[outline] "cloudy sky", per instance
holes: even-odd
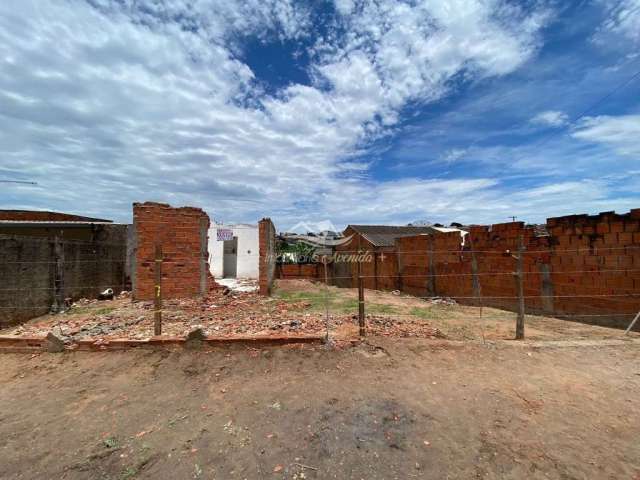
[[[405,223],[417,220],[478,223],[507,221],[511,215],[533,223],[557,215],[640,208],[640,0],[506,2],[497,0],[326,1],[262,0],[5,0],[0,3],[0,179],[36,181],[37,186],[0,182],[0,208],[49,209],[131,221],[131,202],[150,200],[203,207],[218,222],[252,221],[270,215],[281,230],[299,222],[330,220],[339,228],[348,223]]]

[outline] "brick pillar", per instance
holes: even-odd
[[[135,300],[150,300],[154,298],[154,257],[156,244],[161,244],[164,258],[162,269],[162,286],[163,298],[181,298],[196,297],[207,293],[209,278],[208,272],[207,233],[209,226],[209,217],[202,209],[190,207],[174,208],[167,204],[147,202],[133,204],[134,226],[137,245],[135,264],[135,285],[133,296]]]

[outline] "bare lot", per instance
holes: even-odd
[[[219,350],[196,352],[175,351],[77,352],[62,354],[3,354],[0,369],[0,478],[7,479],[190,479],[336,478],[341,479],[477,478],[640,479],[640,351],[636,340],[623,345],[570,348],[536,348],[502,344],[492,347],[419,339],[370,338],[370,344],[330,351],[321,347]]]
[[[165,301],[163,307],[163,335],[184,337],[195,326],[201,326],[209,335],[225,337],[239,335],[263,336],[273,334],[322,334],[326,331],[325,314],[327,306],[329,311],[329,328],[333,338],[345,340],[357,338],[357,291],[353,289],[341,289],[301,280],[288,280],[277,283],[273,298],[262,297],[254,293],[213,291],[204,299]],[[365,292],[368,331],[371,335],[395,337],[435,338],[455,340],[504,340],[513,338],[515,331],[515,313],[506,311],[453,304],[443,301],[427,301],[414,297],[371,290]],[[40,317],[20,326],[0,331],[1,335],[45,336],[51,329],[72,340],[125,338],[142,339],[153,336],[153,306],[151,302],[131,302],[130,298],[121,298],[111,301],[79,301],[67,313]],[[527,338],[533,340],[564,340],[621,338],[623,331],[582,324],[559,319],[529,315],[526,320]]]

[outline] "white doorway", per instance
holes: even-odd
[[[237,274],[237,265],[238,239],[235,235],[231,240],[225,240],[223,247],[223,278],[236,278]]]

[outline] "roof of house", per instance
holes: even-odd
[[[22,221],[43,222],[78,222],[101,223],[111,223],[111,220],[84,216],[73,214],[49,211],[27,210],[11,210],[5,209],[0,211],[0,220],[9,221],[14,221],[18,222]]]
[[[35,227],[44,228],[74,228],[76,227],[85,228],[89,226],[100,225],[126,225],[107,221],[57,221],[35,220],[0,220],[0,228],[5,227],[20,227],[31,228]]]
[[[434,226],[430,228],[432,228],[437,231],[441,233],[461,232],[460,233],[461,236],[465,236],[468,232],[459,228],[451,227],[438,227]]]
[[[401,226],[379,225],[348,225],[348,227],[358,233],[373,245],[381,247],[395,245],[395,239],[401,237],[433,233],[434,229],[429,226]]]

